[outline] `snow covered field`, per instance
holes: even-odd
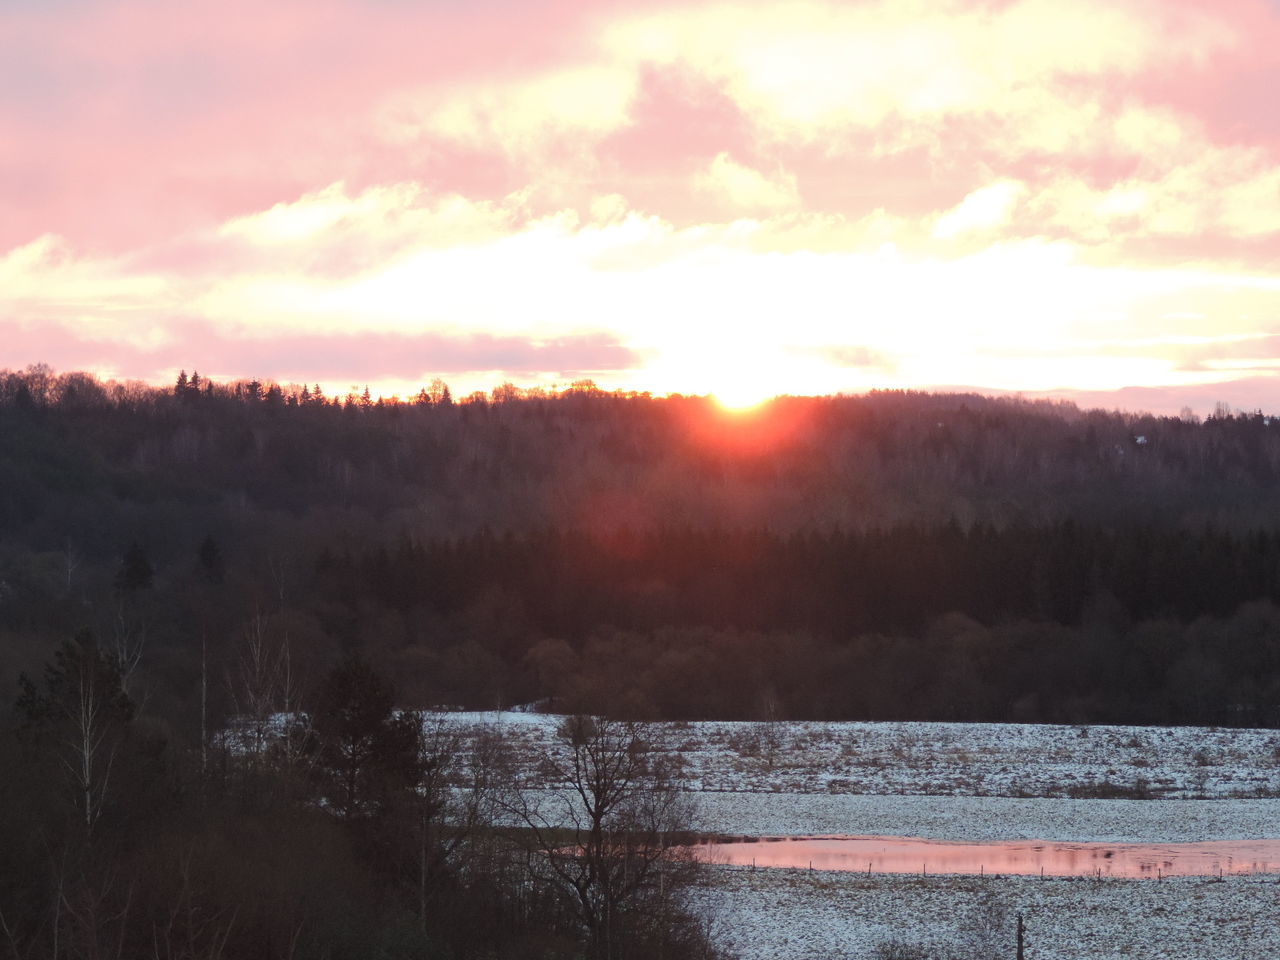
[[[1280,797],[1280,731],[1214,728],[1017,725],[940,723],[696,722],[657,724],[658,745],[669,752],[694,790],[813,795],[916,795],[957,797],[1172,798]],[[450,723],[468,729],[493,728],[517,746],[531,760],[552,747],[559,716],[507,712],[441,714]]]
[[[1182,842],[1280,837],[1280,730],[909,723],[699,723],[659,724],[659,743],[678,762],[700,802],[703,829],[741,835],[870,834],[981,841],[1020,839],[1132,842]],[[1013,955],[1012,917],[1025,915],[1028,958],[1169,958],[1179,960],[1280,957],[1280,877],[1177,878],[1158,881],[883,875],[721,866],[698,901],[719,940],[746,960],[876,959],[889,941],[935,950],[927,956],[977,956],[977,941],[995,936],[1000,956]],[[495,730],[515,745],[532,776],[538,756],[553,748],[558,717],[516,713],[445,714],[446,722],[471,731]]]
[[[698,898],[717,940],[747,960],[874,960],[878,947],[891,941],[934,948],[932,956],[983,957],[976,948],[983,941],[996,949],[984,956],[1014,957],[1013,917],[1024,914],[1028,960],[1271,960],[1280,955],[1280,888],[1275,878],[1167,879],[1163,881],[902,876],[721,867],[714,885]]]

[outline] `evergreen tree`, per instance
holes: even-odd
[[[325,679],[312,715],[313,728],[318,738],[320,768],[329,800],[344,818],[350,820],[372,815],[383,809],[395,794],[414,787],[422,720],[417,714],[393,715],[394,688],[359,657],[351,655],[333,669]]]
[[[120,595],[131,595],[150,588],[153,582],[154,570],[143,547],[135,540],[125,552],[114,580],[116,592]]]
[[[224,564],[220,549],[212,536],[208,534],[201,544],[198,553],[199,570],[208,582],[216,584],[222,584],[224,577]]]

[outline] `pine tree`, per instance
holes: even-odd
[[[210,583],[219,584],[223,582],[224,574],[224,564],[220,549],[212,536],[208,534],[200,546],[198,553],[199,568],[202,574]]]
[[[393,715],[394,688],[364,661],[353,655],[334,668],[325,679],[311,720],[319,740],[321,770],[325,774],[330,802],[345,819],[355,819],[377,812],[396,791],[411,789],[416,779],[421,720],[416,714]]]
[[[115,576],[115,588],[118,595],[131,595],[152,586],[154,571],[144,549],[138,542],[134,540],[126,551],[122,559],[122,563]]]

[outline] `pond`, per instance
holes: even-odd
[[[1157,879],[1166,876],[1204,876],[1280,872],[1280,840],[1209,841],[1190,843],[1077,843],[1038,841],[979,843],[878,836],[821,836],[782,838],[723,838],[697,846],[697,855],[714,863],[771,868],[783,867],[884,873],[1075,876]]]

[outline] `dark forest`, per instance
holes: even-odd
[[[1222,409],[1202,422],[967,395],[885,392],[856,397],[780,398],[750,413],[725,413],[707,398],[609,394],[584,381],[554,395],[506,386],[455,401],[440,380],[404,402],[255,382],[215,384],[194,373],[165,390],[36,368],[0,375],[0,698],[13,702],[19,673],[36,674],[60,642],[87,628],[106,643],[143,646],[132,681],[171,722],[190,730],[201,643],[211,664],[229,663],[250,630],[288,644],[301,672],[316,675],[354,652],[397,679],[399,706],[503,707],[546,699],[558,709],[611,709],[637,718],[760,717],[1258,724],[1275,722],[1280,591],[1280,420]],[[211,695],[222,712],[233,709],[221,684]]]

